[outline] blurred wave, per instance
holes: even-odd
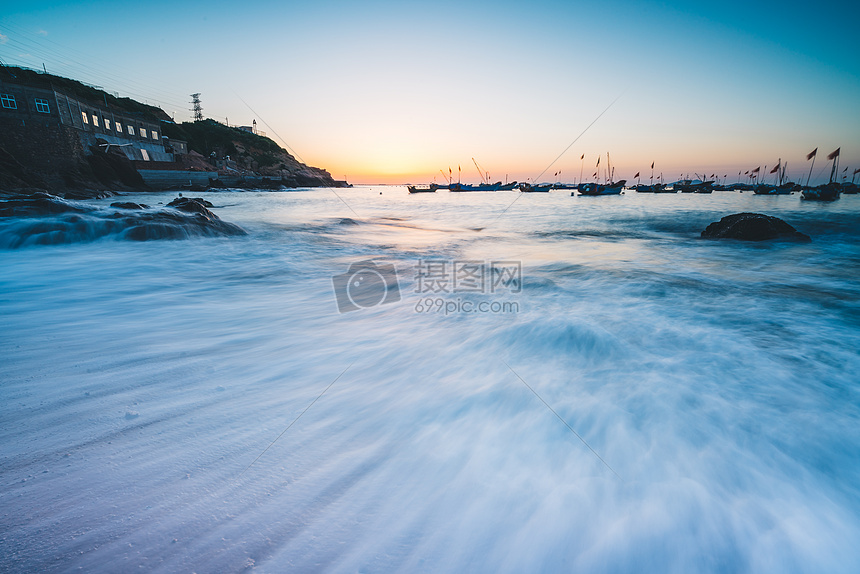
[[[854,572],[860,569],[860,354],[860,254],[855,197],[825,209],[770,202],[767,209],[813,237],[810,245],[699,242],[698,231],[727,213],[755,210],[751,193],[649,200],[630,194],[611,204],[579,203],[552,193],[523,199],[486,231],[474,232],[511,203],[511,194],[423,198],[359,188],[342,193],[356,214],[325,190],[285,194],[205,194],[222,218],[246,229],[248,237],[212,237],[178,249],[175,242],[89,241],[128,233],[123,210],[98,201],[82,204],[82,212],[0,220],[0,237],[30,238],[0,253],[0,450],[2,571],[186,571],[621,572]],[[522,293],[421,292],[418,261],[479,261],[489,269],[514,260],[522,265]],[[331,279],[366,259],[395,266],[401,300],[340,314]],[[510,312],[417,311],[416,303],[428,299],[518,303]],[[131,202],[167,202],[165,194],[127,197]]]

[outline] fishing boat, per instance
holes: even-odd
[[[519,190],[526,193],[535,192],[549,192],[553,188],[553,184],[533,184],[523,183],[519,185]]]
[[[612,181],[614,173],[614,169],[611,166],[609,153],[607,151],[606,184],[593,183],[579,184],[578,191],[580,195],[594,196],[605,195],[617,195],[621,194],[626,184],[626,180],[621,180],[617,182]],[[576,195],[576,191],[570,193],[572,196]]]
[[[842,187],[837,181],[833,181],[837,178],[838,170],[838,164],[841,147],[827,156],[827,159],[833,161],[829,183],[813,188],[806,188],[801,191],[801,200],[824,201],[834,201],[840,198]]]
[[[437,184],[431,184],[427,187],[423,187],[410,185],[407,185],[408,192],[411,194],[418,193],[432,193],[436,192],[439,187]]]
[[[510,191],[518,188],[518,182],[514,181],[515,182],[508,183],[501,185],[498,189],[498,191]]]
[[[465,184],[457,183],[449,185],[449,191],[454,192],[493,192],[498,190],[502,186],[501,181],[493,184],[488,184],[484,183],[480,184]]]
[[[758,184],[753,186],[752,190],[755,195],[789,195],[794,191],[799,190],[801,186],[785,180],[785,175],[788,161],[783,164],[780,157],[777,165],[771,173],[777,173],[776,180],[773,185],[765,184]]]
[[[822,201],[834,201],[840,198],[841,187],[836,183],[830,183],[814,188],[807,188],[802,190],[801,195],[801,200]]]
[[[712,190],[711,186],[716,182],[712,181],[692,180],[687,179],[676,182],[673,185],[674,190],[683,193],[711,193]]]
[[[607,195],[616,195],[621,194],[626,183],[626,180],[622,180],[618,182],[611,182],[605,185],[602,184],[592,183],[581,184],[578,191],[580,195],[592,196]],[[571,195],[575,195],[577,193],[572,191]]]
[[[790,182],[779,186],[764,184],[758,184],[753,187],[753,193],[756,195],[788,195],[794,192],[796,187],[798,187],[794,182]]]
[[[474,157],[472,160],[481,178],[481,184],[464,184],[458,183],[454,184],[453,181],[449,186],[449,191],[454,192],[491,192],[498,191],[503,185],[501,181],[490,183],[490,177],[489,172],[485,172],[478,164]]]

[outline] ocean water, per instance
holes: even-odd
[[[859,572],[860,555],[860,196],[846,196],[831,205],[738,193],[572,197],[567,193],[408,194],[402,186],[268,193],[203,193],[221,218],[244,227],[248,236],[137,243],[114,238],[0,251],[0,572],[656,572]],[[814,239],[811,243],[711,241],[697,238],[708,223],[744,210],[779,216]],[[146,194],[123,199],[165,205],[175,194]],[[0,222],[0,238],[17,228]]]

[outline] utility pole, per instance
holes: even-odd
[[[193,108],[192,108],[194,120],[196,122],[203,120],[201,100],[200,99],[200,93],[196,93],[191,95],[192,99]]]

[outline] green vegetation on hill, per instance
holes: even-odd
[[[20,82],[39,87],[58,90],[82,101],[98,106],[113,108],[132,114],[136,114],[144,118],[156,121],[170,121],[170,117],[160,108],[141,103],[130,98],[125,97],[119,98],[98,88],[67,78],[18,67],[0,65],[0,79],[12,82]]]
[[[232,159],[240,161],[247,156],[261,167],[279,167],[278,163],[287,163],[289,168],[297,163],[293,157],[269,138],[251,133],[235,127],[230,127],[210,119],[179,124],[164,123],[162,127],[163,134],[169,138],[187,141],[189,148],[207,156],[213,152],[220,158],[229,155]]]

